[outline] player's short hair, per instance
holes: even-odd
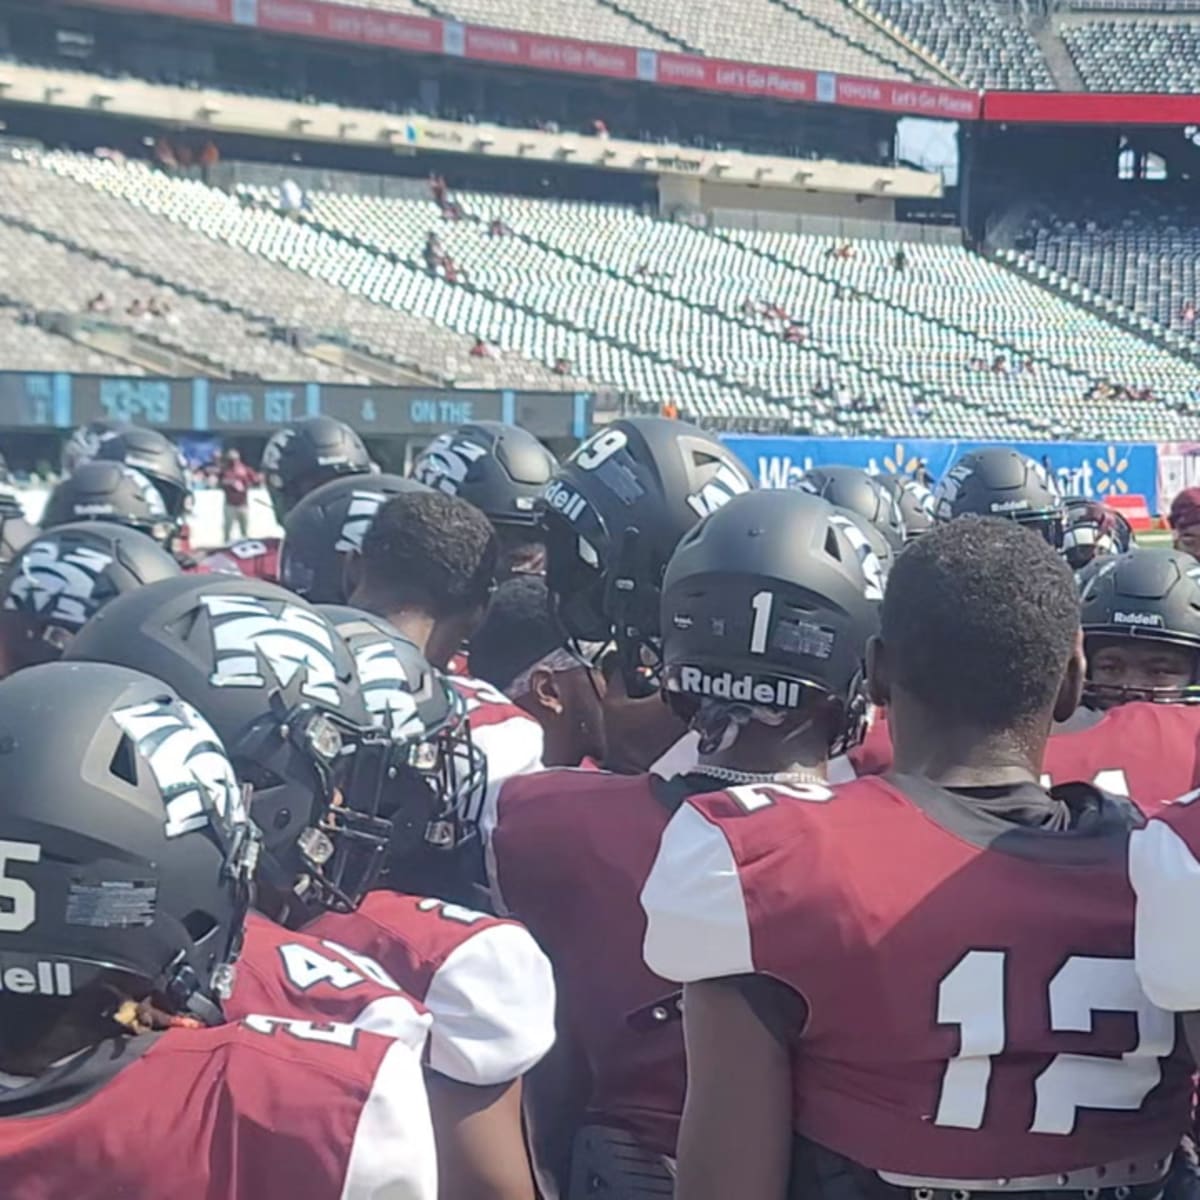
[[[1020,727],[1053,705],[1080,627],[1078,594],[1070,568],[1045,540],[1011,520],[965,516],[935,528],[901,553],[890,576],[882,607],[881,630],[892,681],[956,724],[965,722],[996,731]]]
[[[483,623],[470,639],[470,674],[505,692],[515,679],[563,644],[551,613],[548,589],[544,579],[537,576],[525,575],[515,577],[498,586]]]
[[[451,617],[486,605],[494,584],[498,547],[493,528],[484,514],[462,499],[437,492],[414,492],[395,495],[379,508],[363,540],[360,566],[362,585],[371,595],[397,608],[416,607],[436,618]]]

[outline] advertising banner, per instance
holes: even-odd
[[[723,439],[748,466],[763,487],[788,487],[811,466],[840,465],[858,466],[874,473],[903,473],[915,475],[923,468],[937,481],[962,454],[992,443],[946,440],[893,440],[739,436],[730,436]],[[1152,512],[1158,511],[1159,481],[1159,448],[1149,443],[1123,444],[1100,442],[1024,442],[1007,444],[1048,466],[1064,493],[1102,499],[1109,495],[1144,494]],[[1196,458],[1196,470],[1200,473],[1200,457]]]

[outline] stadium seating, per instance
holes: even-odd
[[[506,355],[471,363],[532,387],[584,379],[721,424],[762,427],[792,425],[817,432],[1009,438],[1066,435],[1161,438],[1183,435],[1196,384],[1196,367],[956,244],[908,244],[899,269],[895,241],[841,241],[792,233],[707,230],[642,216],[628,208],[456,192],[457,219],[446,219],[431,199],[314,192],[304,213],[288,218],[275,213],[273,189],[245,186],[234,196],[137,165],[53,152],[0,171],[0,217],[42,220],[50,232],[142,269],[170,267],[179,287],[280,314],[312,329],[340,319],[366,344],[394,347],[399,330],[427,330],[427,356],[480,338]],[[1084,399],[1107,380],[1135,389],[1152,388],[1154,400]],[[426,268],[421,255],[431,232],[453,267]]]
[[[1200,21],[1156,20],[1101,20],[1078,25],[1066,25],[1060,33],[1087,89],[1097,91],[1180,92],[1188,93],[1200,90]]]
[[[0,162],[0,219],[17,220],[121,268],[234,309],[251,324],[277,325],[354,341],[382,359],[400,364],[419,363],[436,375],[464,384],[558,390],[579,384],[534,363],[506,357],[486,360],[470,357],[471,339],[454,335],[405,311],[369,302],[378,297],[379,277],[361,255],[353,261],[296,223],[272,212],[246,209],[225,194],[195,182],[169,178],[141,164],[118,164],[88,156],[63,154]],[[319,366],[307,357],[297,365],[280,346],[278,361],[290,363],[282,376],[277,368],[268,370],[268,378],[313,378]]]
[[[1196,319],[1185,314],[1200,302],[1200,218],[1189,206],[1154,206],[1144,201],[1138,207],[1095,206],[1084,216],[1067,216],[1050,213],[1032,219],[1015,247],[1028,262],[1034,263],[1182,337],[1194,340],[1199,332]]]
[[[1000,0],[858,0],[896,28],[908,39],[923,47],[967,85],[1019,90],[1051,90],[1055,87],[1048,65],[1036,40],[1013,14],[1013,7]]]

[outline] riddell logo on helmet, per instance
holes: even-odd
[[[544,493],[544,500],[549,507],[561,513],[568,521],[573,522],[577,521],[586,508],[586,502],[582,496],[572,489],[566,487],[559,481],[555,480],[548,485]]]
[[[73,983],[69,963],[39,961],[27,967],[21,966],[0,967],[0,993],[9,993],[17,995],[69,996],[73,994]]]
[[[781,708],[795,708],[800,706],[803,694],[802,685],[789,680],[757,681],[753,675],[736,676],[728,672],[717,675],[711,675],[696,667],[682,667],[678,675],[678,690],[685,694],[740,701]]]
[[[1112,616],[1112,622],[1116,624],[1161,627],[1165,624],[1162,616],[1158,614],[1137,612],[1125,612],[1115,611]]]
[[[1016,499],[1005,501],[997,501],[990,504],[990,511],[993,513],[1003,513],[1024,510],[1030,508],[1030,503],[1028,499]]]

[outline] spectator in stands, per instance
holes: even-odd
[[[593,135],[600,139],[607,140],[610,135],[606,122],[600,118],[596,118],[592,123],[592,129]]]
[[[897,273],[901,273],[905,271],[907,267],[907,256],[903,246],[897,248],[892,261],[893,268]]]
[[[474,343],[470,351],[470,356],[476,358],[487,359],[491,359],[495,357],[494,351],[482,337],[476,336]]]
[[[144,318],[148,312],[147,306],[140,297],[134,297],[130,302],[126,309],[126,315],[138,319]]]
[[[565,376],[569,374],[571,370],[571,364],[568,358],[559,356],[555,361],[553,370],[556,375]]]
[[[790,322],[787,327],[784,334],[784,339],[787,343],[800,345],[804,343],[807,336],[807,332],[803,324],[799,322]]]
[[[1008,374],[1008,363],[1006,357],[1002,354],[997,354],[994,359],[991,366],[991,371],[995,374]]]
[[[224,540],[227,544],[233,541],[232,533],[235,526],[241,539],[248,537],[248,512],[249,490],[257,481],[256,473],[241,459],[240,452],[233,447],[226,451],[218,483],[224,495]]]
[[[430,177],[430,187],[432,198],[439,208],[444,210],[446,205],[448,192],[447,185],[443,177],[433,172]]]
[[[444,255],[440,241],[436,232],[430,231],[427,235],[423,251],[423,257],[427,270],[434,275],[444,262]]]
[[[106,291],[102,289],[92,297],[87,304],[87,311],[91,313],[102,314],[106,314],[112,311],[113,304],[112,299]]]
[[[498,217],[491,219],[488,229],[489,236],[496,238],[503,237],[507,235],[511,232],[502,219]]]
[[[1183,321],[1190,324],[1194,324],[1197,314],[1197,309],[1195,301],[1188,301],[1183,306],[1181,316]]]

